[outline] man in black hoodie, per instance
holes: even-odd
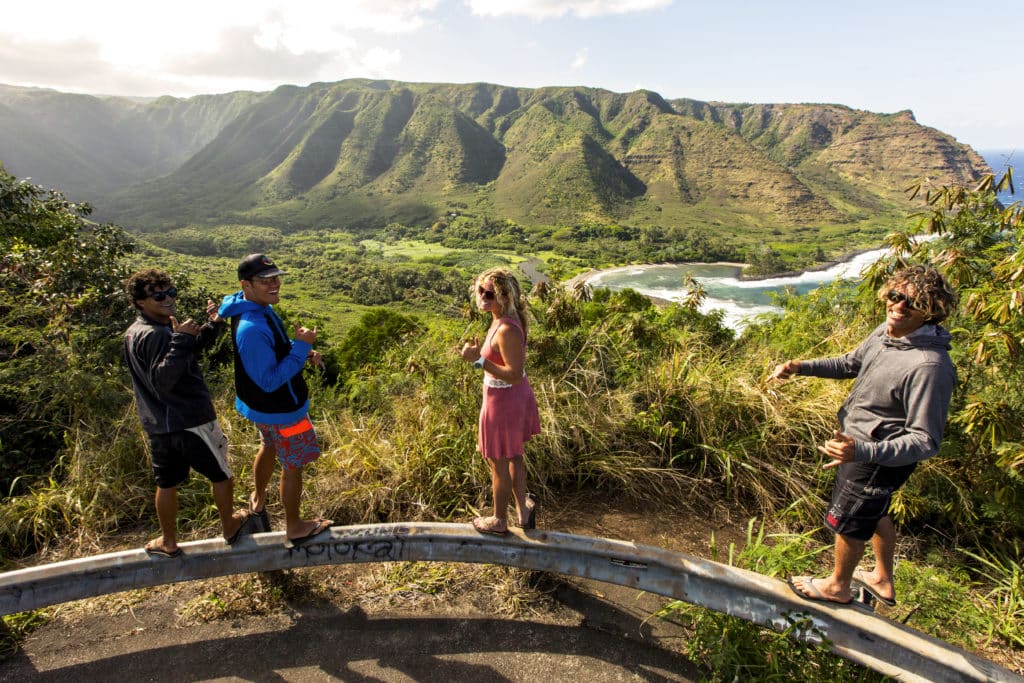
[[[957,375],[949,354],[951,334],[939,324],[956,308],[956,294],[936,269],[913,265],[895,274],[878,292],[878,298],[885,303],[887,318],[857,349],[841,357],[801,361],[791,360],[776,367],[771,379],[784,380],[797,374],[837,379],[856,379],[838,414],[840,428],[819,450],[831,459],[823,468],[839,468],[831,502],[824,524],[835,533],[835,563],[832,575],[826,578],[794,577],[788,583],[795,593],[807,599],[849,604],[854,601],[850,586],[858,584],[888,606],[895,605],[894,566],[896,530],[887,513],[893,492],[905,483],[919,462],[938,452]],[[856,569],[870,540],[877,564],[871,573]]]
[[[125,288],[138,316],[125,333],[125,356],[132,379],[138,412],[144,430],[149,438],[150,453],[156,484],[155,504],[162,535],[144,546],[149,554],[164,557],[178,557],[182,552],[176,537],[177,487],[187,479],[192,468],[210,479],[226,542],[230,545],[240,536],[248,518],[248,510],[233,511],[233,478],[227,459],[228,443],[217,421],[211,397],[197,360],[197,354],[212,343],[225,327],[217,314],[214,302],[208,301],[206,309],[210,322],[201,326],[190,319],[180,322],[175,318],[177,290],[167,273],[149,268],[135,273],[126,281]]]

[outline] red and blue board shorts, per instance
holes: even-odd
[[[262,442],[275,450],[282,467],[289,469],[298,469],[318,459],[320,455],[320,449],[315,431],[308,417],[304,417],[291,425],[270,425],[259,422],[255,423],[261,435]]]

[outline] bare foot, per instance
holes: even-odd
[[[475,517],[472,523],[474,528],[478,532],[502,536],[508,534],[508,528],[507,521],[493,516],[488,517]]]
[[[239,538],[243,529],[251,514],[248,510],[238,510],[232,514],[232,520],[238,522],[224,528],[224,536],[225,542],[229,545],[233,545]]]
[[[300,544],[308,541],[330,529],[334,522],[328,519],[319,519],[315,520],[309,520],[303,523],[303,529],[307,532],[295,537],[288,537],[288,541],[293,544]]]
[[[152,540],[145,545],[145,550],[148,554],[166,557],[176,557],[181,554],[181,550],[176,543],[172,544],[165,544],[163,536]]]
[[[844,593],[830,590],[829,579],[817,579],[807,576],[798,576],[790,579],[788,583],[792,590],[805,599],[846,604],[852,603],[852,597],[848,589]]]
[[[868,573],[857,569],[853,575],[853,579],[864,586],[873,596],[888,606],[893,606],[896,604],[895,595],[895,589],[891,580],[881,581],[877,578],[877,574],[873,571]]]

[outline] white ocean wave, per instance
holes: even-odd
[[[861,253],[848,260],[825,269],[804,272],[796,275],[758,280],[742,280],[735,276],[694,277],[708,293],[701,310],[704,314],[716,310],[723,310],[723,323],[731,329],[740,330],[746,325],[749,318],[761,314],[780,311],[778,307],[748,300],[759,292],[781,292],[787,288],[825,284],[838,279],[861,279],[867,267],[889,253],[890,249],[878,249]],[[630,282],[629,278],[640,278],[662,269],[673,271],[673,275],[688,265],[700,267],[708,264],[677,264],[618,268],[600,272],[586,279],[593,288],[605,286],[617,290],[630,288],[644,295],[675,302],[683,301],[688,294],[680,277],[671,277],[679,286],[653,286],[639,282]],[[737,296],[730,296],[733,291]]]

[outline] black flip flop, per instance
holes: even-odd
[[[312,532],[304,536],[296,538],[288,538],[285,546],[292,548],[297,548],[311,541],[316,537],[330,530],[331,521],[322,518],[317,520],[317,525]]]
[[[539,504],[539,499],[535,494],[527,493],[526,495],[527,499],[533,503],[529,510],[529,514],[525,523],[520,527],[525,530],[531,530],[536,528],[536,515]]]
[[[860,570],[855,570],[852,581],[855,584],[871,595],[873,598],[889,607],[894,607],[897,603],[895,596],[892,598],[886,598],[881,595],[870,585],[863,579],[864,573]]]
[[[240,510],[239,513],[244,513],[244,517],[242,517],[241,522],[237,530],[229,537],[224,536],[225,543],[229,546],[234,545],[239,539],[243,535],[243,531],[253,518],[252,514],[246,510]]]
[[[266,499],[261,510],[256,510],[254,505],[253,498],[255,492],[249,496],[248,508],[251,515],[259,522],[262,532],[267,532],[271,531],[271,525],[269,515],[266,509]]]
[[[805,576],[787,578],[787,584],[792,591],[798,596],[807,601],[829,604],[835,606],[843,606],[852,607],[867,612],[871,612],[870,608],[860,601],[852,598],[848,601],[844,602],[828,599],[813,583],[814,577]],[[805,593],[803,588],[795,583],[797,579],[803,580],[804,586],[813,593],[811,594]]]
[[[173,552],[168,552],[158,548],[145,547],[144,549],[147,554],[154,557],[169,558],[177,558],[183,554],[182,548],[178,547]]]

